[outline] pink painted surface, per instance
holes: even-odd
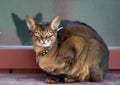
[[[8,69],[12,68],[13,69],[34,69],[38,68],[38,66],[35,61],[35,54],[33,50],[33,48],[0,48],[0,69]],[[109,65],[109,69],[120,70],[120,49],[110,49]]]
[[[45,78],[45,74],[44,73],[40,74],[38,74],[39,72],[36,74],[27,74],[29,73],[33,73],[28,70],[31,69],[38,69],[38,65],[35,62],[35,54],[32,48],[0,48],[0,70],[1,70],[4,69],[1,75],[0,73],[0,85],[48,85],[44,83]],[[108,74],[103,82],[88,82],[74,83],[70,83],[70,85],[120,85],[120,74],[118,74],[116,74],[118,70],[119,72],[117,73],[120,73],[120,53],[120,49],[110,49],[110,55],[109,64],[109,68],[111,72],[111,73],[115,73],[113,74]],[[5,69],[13,69],[13,74],[8,74],[10,72],[6,70],[4,70]],[[61,84],[64,85],[69,85],[65,83],[58,83],[61,85]],[[20,74],[22,73],[28,73],[26,74]],[[14,74],[17,73],[19,74]],[[5,74],[6,72],[7,74]]]
[[[18,68],[23,69],[21,68],[27,69],[31,69],[38,68],[38,67],[35,61],[35,55],[33,49],[23,49],[25,48],[21,49],[17,48],[19,49],[14,48],[16,49],[11,48],[7,49],[8,48],[1,48],[0,51],[0,67],[1,69],[14,68]]]
[[[111,49],[110,51],[109,64],[109,69],[119,69],[120,71],[120,49]]]

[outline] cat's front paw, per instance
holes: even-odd
[[[64,77],[64,82],[67,83],[73,83],[77,81],[77,79],[73,77],[66,77],[65,79]]]
[[[59,79],[57,78],[51,77],[47,77],[45,81],[45,82],[50,84],[54,84],[59,82]]]

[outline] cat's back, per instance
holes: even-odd
[[[88,40],[93,39],[103,46],[103,47],[106,51],[108,55],[109,53],[109,52],[106,44],[99,34],[91,27],[88,25],[84,23],[77,21],[71,22],[73,21],[66,21],[64,22],[63,20],[60,26],[61,26],[64,28],[59,31],[58,32],[58,39],[59,43],[61,43],[68,39],[69,38],[73,36],[77,36],[81,37],[86,41],[90,41]],[[75,41],[70,41],[73,42]]]
[[[85,38],[83,39],[93,38],[102,43],[104,43],[103,39],[99,36],[99,35],[93,28],[86,24],[78,21],[73,22],[71,21],[62,21],[61,25],[59,25],[63,27],[63,29],[58,32],[58,38],[61,42],[61,40],[65,40],[70,37],[73,36],[79,36]]]

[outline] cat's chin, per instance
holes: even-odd
[[[42,47],[50,47],[50,45],[39,45]]]
[[[37,43],[38,46],[43,47],[50,47],[52,45],[50,44],[45,44]]]
[[[44,47],[50,47],[50,45],[42,44],[41,44],[37,46]]]

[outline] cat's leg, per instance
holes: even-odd
[[[60,80],[61,79],[54,76],[47,74],[47,77],[45,81],[46,83],[53,84],[58,83]]]
[[[99,82],[103,81],[104,76],[104,72],[102,68],[99,67],[99,65],[95,65],[91,67],[90,66],[90,70],[89,68],[90,72],[91,80],[95,82]]]

